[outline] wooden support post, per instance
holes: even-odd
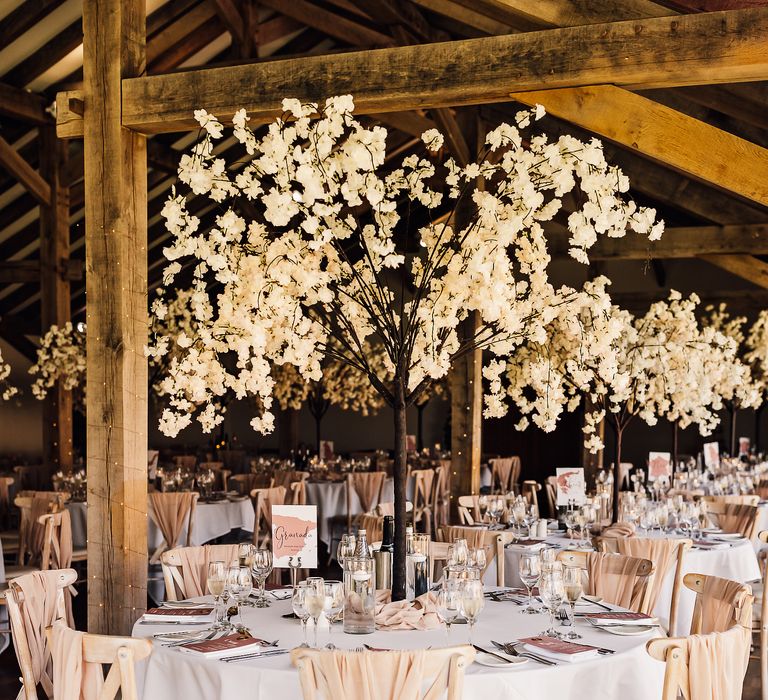
[[[69,188],[61,179],[66,166],[69,143],[57,139],[54,125],[39,127],[40,173],[50,186],[51,200],[47,206],[41,207],[40,235],[41,330],[43,334],[53,325],[62,326],[71,319],[69,278],[67,274],[70,242],[69,215]],[[73,459],[72,428],[72,392],[64,389],[59,380],[45,398],[43,410],[43,459],[49,476],[60,470],[67,472],[71,471]]]
[[[84,131],[86,262],[87,320],[88,572],[88,628],[90,632],[126,635],[146,607],[147,543],[147,361],[143,353],[147,340],[147,178],[145,137],[121,127],[121,80],[145,73],[145,0],[85,0],[83,10],[84,46]]]
[[[451,405],[452,501],[454,505],[458,496],[479,492],[480,485],[482,399],[482,350],[476,350],[465,355],[454,362],[449,375],[451,391]],[[464,324],[464,337],[470,336],[475,332],[479,318],[474,312]]]

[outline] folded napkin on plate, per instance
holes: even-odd
[[[400,630],[427,630],[439,627],[440,623],[436,611],[436,596],[432,593],[425,594],[412,601],[389,602],[391,596],[389,590],[377,591],[376,596],[377,600],[375,621],[377,628],[385,631]]]
[[[625,538],[634,536],[635,532],[635,527],[633,524],[625,522],[617,522],[607,527],[602,531],[601,536],[611,538]]]

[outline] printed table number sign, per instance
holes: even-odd
[[[556,468],[557,490],[557,506],[568,506],[570,501],[574,501],[576,505],[583,505],[586,497],[586,491],[584,473],[584,468]]]
[[[703,448],[705,466],[709,468],[718,468],[720,464],[719,443],[715,441],[715,442],[704,443]]]
[[[750,437],[739,437],[739,456],[748,456],[750,451]]]
[[[406,434],[406,452],[412,453],[417,451],[417,444],[416,435]]]
[[[326,461],[332,461],[334,458],[334,442],[332,441],[320,440],[320,456],[321,460]]]
[[[671,453],[667,452],[649,452],[648,465],[648,481],[653,482],[663,479],[670,480],[672,475]]]
[[[297,566],[297,557],[301,557],[301,568],[316,568],[318,564],[317,506],[312,505],[276,505],[272,507],[272,535],[273,567],[278,568],[288,568],[292,565]]]

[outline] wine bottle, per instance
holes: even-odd
[[[384,551],[394,553],[394,533],[395,529],[394,516],[388,515],[383,518],[383,533],[382,542],[380,547],[380,551]]]

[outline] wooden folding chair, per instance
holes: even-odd
[[[150,505],[153,500],[161,501],[166,498],[177,496],[183,496],[187,502],[188,509],[185,516],[187,520],[186,537],[185,541],[187,546],[191,545],[196,505],[200,494],[196,492],[171,492],[169,493],[150,493]],[[179,544],[177,541],[169,542],[167,535],[162,526],[155,511],[151,506],[148,510],[148,514],[155,524],[163,537],[163,541],[152,554],[149,561],[150,564],[156,564],[160,559],[160,555],[168,549],[173,549]]]
[[[519,479],[521,468],[521,462],[520,457],[516,456],[510,457],[502,457],[489,459],[488,462],[491,469],[491,494],[495,493],[506,494],[514,490]]]
[[[40,682],[48,697],[52,697],[52,680],[46,671],[50,657],[50,648],[46,648],[46,657],[42,665],[42,677],[36,680],[33,668],[32,652],[27,634],[27,625],[25,621],[28,617],[27,604],[22,588],[23,580],[10,580],[5,596],[14,648],[20,665],[22,687],[16,700],[37,700],[37,682]],[[47,624],[59,620],[66,623],[67,617],[64,594],[64,590],[73,584],[77,578],[77,573],[71,569],[64,569],[44,576],[55,583],[56,589],[53,619],[43,622]]]
[[[480,522],[480,511],[478,503],[479,496],[475,495],[466,495],[457,497],[457,511],[460,525],[473,525]]]
[[[734,621],[748,629],[752,628],[752,604],[754,599],[749,585],[717,577],[693,573],[689,573],[682,578],[685,586],[696,593],[690,633],[699,634],[715,631],[721,632],[729,628]],[[714,613],[723,609],[726,614],[718,614],[716,619]],[[725,623],[720,623],[721,618]]]
[[[557,476],[550,476],[546,478],[544,486],[550,515],[553,518],[557,517]]]
[[[754,539],[757,523],[758,508],[754,505],[716,501],[704,501],[708,517],[713,515],[718,527],[729,533],[739,533],[747,539]]]
[[[271,508],[275,505],[284,505],[286,500],[286,488],[282,486],[278,487],[252,490],[250,494],[254,508],[255,516],[253,536],[253,544],[258,547],[264,547],[271,539],[271,531],[272,519]],[[264,538],[259,537],[263,532]]]
[[[191,564],[200,567],[208,567],[206,562],[215,561],[224,561],[228,567],[231,562],[238,560],[238,544],[230,544],[228,545],[206,545],[191,547],[178,547],[164,552],[161,556],[161,563],[167,601],[174,601],[183,600],[198,595],[198,591],[188,591],[185,586],[184,570],[185,563],[191,560]],[[200,579],[200,590],[205,593],[207,577],[207,572],[203,572],[204,580]],[[182,557],[182,551],[186,556]]]
[[[145,660],[152,652],[152,640],[129,637],[120,637],[83,633],[82,643],[83,662],[87,664],[111,665],[105,679],[98,700],[114,700],[120,694],[121,700],[139,700],[135,670],[135,662]],[[53,629],[49,628],[46,632],[49,638],[49,644],[53,644]]]
[[[475,651],[471,646],[462,646],[426,650],[422,679],[422,688],[427,687],[422,700],[437,700],[442,697],[448,700],[461,700],[463,694],[464,670],[474,661]],[[318,679],[323,678],[323,665],[319,663],[323,655],[332,655],[338,664],[343,683],[345,669],[359,664],[355,663],[361,655],[370,655],[369,663],[364,667],[375,670],[377,662],[381,665],[397,655],[401,668],[409,667],[408,658],[420,653],[419,651],[351,652],[343,652],[314,649],[296,648],[291,653],[291,661],[298,669],[304,700],[316,700]],[[333,700],[357,700],[360,691],[352,682],[348,682],[334,694]],[[387,664],[386,672],[391,672],[394,667]]]
[[[539,505],[538,500],[538,493],[542,488],[541,484],[533,480],[526,480],[522,482],[521,493],[528,503],[528,505],[535,505],[538,510]]]
[[[271,477],[265,474],[248,473],[246,474],[234,474],[228,478],[228,485],[234,487],[240,495],[248,495],[255,489],[270,488]]]
[[[431,535],[433,522],[432,511],[435,501],[434,495],[435,487],[439,478],[439,474],[433,469],[419,469],[411,471],[414,480],[413,501],[413,523],[415,528],[417,523],[424,523],[424,532]]]

